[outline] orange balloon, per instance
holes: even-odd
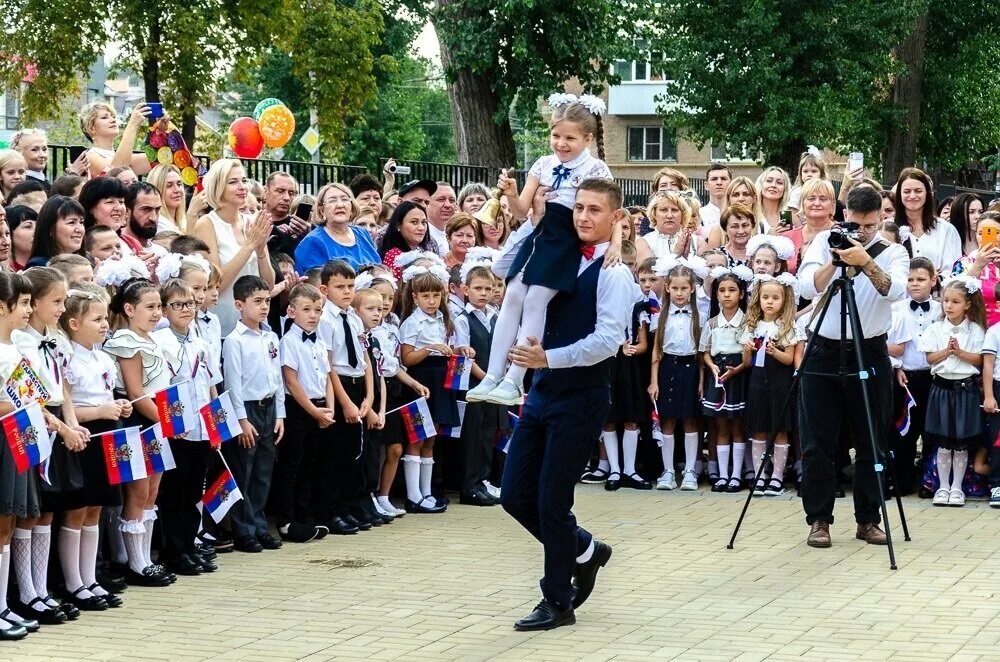
[[[295,118],[291,111],[284,105],[275,105],[262,110],[258,124],[260,132],[266,146],[273,149],[282,147],[288,143],[295,131]]]

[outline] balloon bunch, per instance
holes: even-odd
[[[207,171],[206,167],[191,153],[178,128],[165,116],[153,123],[146,137],[144,149],[147,158],[151,166],[162,165],[173,165],[180,169],[182,182],[188,186],[194,186]]]
[[[288,143],[295,131],[295,118],[291,111],[277,98],[265,98],[257,104],[251,117],[240,117],[233,121],[229,128],[228,141],[230,148],[237,157],[244,158],[257,158],[265,146],[272,149],[280,148]]]

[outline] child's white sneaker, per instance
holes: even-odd
[[[948,505],[954,507],[960,507],[965,505],[965,496],[963,490],[951,490],[949,494]]]
[[[523,404],[524,396],[522,389],[511,380],[504,378],[497,386],[486,395],[482,397],[482,401],[508,406],[518,406]]]
[[[686,470],[680,488],[683,491],[694,491],[698,489],[697,473],[692,470]]]
[[[658,479],[655,486],[657,490],[673,490],[677,487],[674,470],[665,470]]]
[[[488,481],[484,480],[482,483],[488,493],[495,498],[499,499],[501,496],[501,489],[493,485]]]
[[[484,401],[486,396],[497,387],[498,381],[492,376],[487,374],[477,386],[469,390],[466,394],[466,402],[475,402]]]
[[[932,502],[933,506],[945,506],[949,505],[950,497],[950,490],[943,488],[936,490]]]
[[[994,487],[991,491],[991,495],[989,503],[990,507],[995,508],[1000,508],[1000,486]]]

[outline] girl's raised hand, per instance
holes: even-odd
[[[615,246],[613,241],[608,247],[604,255],[604,260],[601,268],[607,269],[622,263],[620,247]]]
[[[510,175],[508,169],[502,169],[498,179],[497,188],[505,195],[517,197],[517,183],[515,178]]]

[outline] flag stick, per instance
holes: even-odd
[[[385,412],[385,416],[386,415],[393,413],[402,409],[420,400],[424,399],[425,398],[419,398],[415,400],[405,404],[392,410]]]

